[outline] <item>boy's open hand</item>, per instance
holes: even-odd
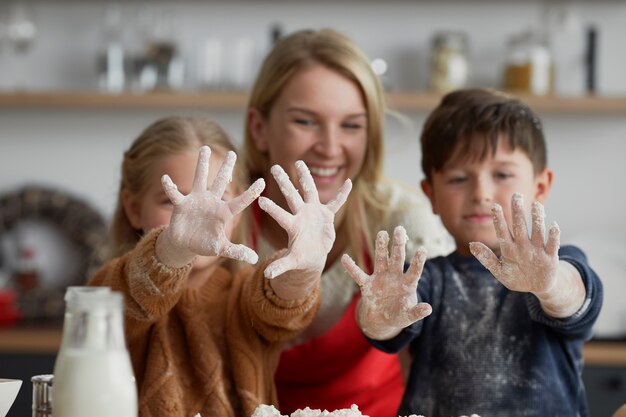
[[[169,226],[162,234],[167,243],[158,255],[164,263],[174,266],[182,266],[189,262],[195,255],[212,256],[222,256],[255,264],[258,259],[257,254],[251,249],[243,245],[233,244],[227,237],[225,231],[227,224],[239,213],[248,206],[258,197],[265,187],[264,180],[259,179],[240,195],[227,202],[221,199],[232,177],[232,172],[237,157],[233,151],[228,152],[211,187],[207,191],[207,179],[211,149],[204,145],[200,150],[192,190],[187,196],[180,193],[168,175],[162,176],[162,184],[166,194],[174,206]]]
[[[415,254],[406,273],[404,273],[405,248],[408,238],[405,230],[401,225],[395,228],[390,257],[388,252],[389,236],[386,231],[377,232],[374,269],[373,274],[368,275],[359,268],[348,254],[343,254],[342,263],[345,269],[359,286],[361,291],[361,298],[357,310],[357,321],[365,335],[373,339],[382,340],[391,338],[398,334],[402,329],[432,313],[432,307],[426,303],[418,303],[417,292],[417,285],[422,272],[426,256],[425,250],[421,247]]]
[[[512,197],[512,218],[513,228],[509,231],[501,206],[496,204],[492,210],[495,229],[500,245],[501,255],[499,259],[484,243],[474,242],[470,243],[470,251],[506,288],[515,291],[533,293],[539,297],[553,290],[557,280],[557,270],[559,265],[558,252],[560,241],[560,231],[558,225],[554,224],[549,229],[547,242],[545,242],[545,215],[543,205],[538,202],[534,202],[531,209],[532,223],[532,229],[529,237],[523,205],[522,194],[516,193]]]
[[[302,193],[302,197],[298,192],[283,169],[279,165],[275,165],[271,168],[271,172],[278,184],[292,212],[291,214],[266,197],[259,197],[259,206],[278,222],[288,235],[288,248],[285,255],[271,263],[265,270],[265,276],[270,279],[292,270],[315,273],[315,278],[319,279],[325,265],[327,256],[334,243],[335,237],[334,216],[345,202],[352,188],[351,180],[346,180],[333,200],[326,204],[321,203],[313,178],[306,164],[302,161],[297,161],[295,165],[298,172]]]

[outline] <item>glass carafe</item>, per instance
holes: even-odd
[[[126,347],[123,329],[123,299],[120,293],[100,288],[90,288],[70,287],[66,293],[66,312],[61,346],[54,366],[54,390],[52,402],[52,417],[137,417],[137,391],[129,355]]]

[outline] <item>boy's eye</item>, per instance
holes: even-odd
[[[467,177],[461,176],[453,176],[448,179],[448,183],[453,184],[459,184],[464,182],[465,180],[466,182]]]
[[[505,172],[496,172],[495,175],[496,178],[499,179],[506,179],[511,177],[513,176],[509,173]]]

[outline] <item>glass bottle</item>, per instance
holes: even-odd
[[[432,41],[430,83],[430,87],[435,91],[441,93],[446,93],[459,88],[465,87],[468,79],[469,67],[467,56],[467,36],[461,32],[451,32],[447,31],[436,33]]]
[[[98,64],[99,87],[103,91],[111,93],[120,93],[124,90],[126,81],[125,64],[125,50],[122,35],[123,24],[121,19],[122,13],[119,5],[112,4],[107,6],[104,19],[102,33],[102,43],[97,60]]]
[[[66,312],[61,345],[54,367],[54,392],[52,404],[52,417],[137,417],[137,391],[129,355],[126,347],[123,329],[123,299],[121,293],[100,289],[81,289],[74,287],[66,291]]]

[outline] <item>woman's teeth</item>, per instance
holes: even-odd
[[[310,171],[313,175],[320,177],[329,177],[335,175],[336,175],[339,170],[339,168],[335,167],[331,168],[311,167],[310,168],[309,167]]]

